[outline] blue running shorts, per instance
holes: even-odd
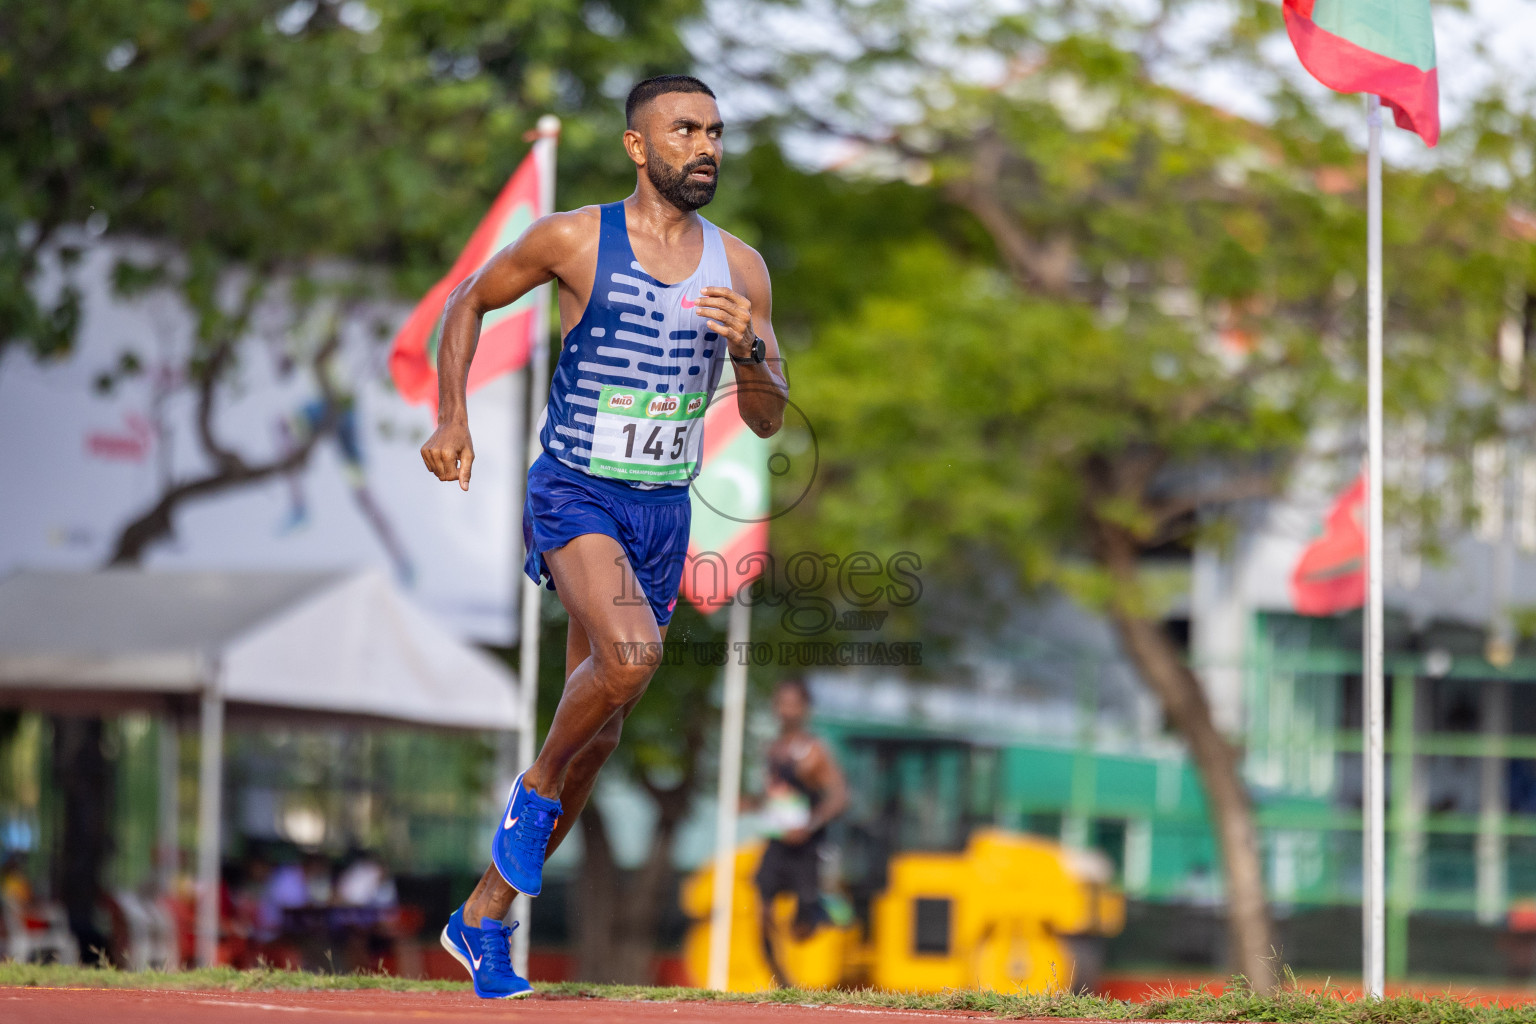
[[[534,582],[556,589],[542,554],[561,548],[580,535],[596,533],[614,538],[624,550],[659,626],[667,626],[672,616],[687,555],[691,516],[689,488],[681,486],[642,490],[621,482],[596,477],[564,465],[543,452],[529,469],[522,527],[527,552],[525,571]]]

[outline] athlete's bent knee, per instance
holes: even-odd
[[[619,659],[601,659],[596,666],[596,678],[615,712],[639,697],[645,690],[655,671],[655,665],[626,663]]]

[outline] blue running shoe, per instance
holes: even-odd
[[[542,874],[548,842],[562,812],[562,803],[541,796],[523,785],[523,773],[514,781],[504,817],[493,838],[491,859],[504,880],[517,891],[532,897],[541,894]]]
[[[441,945],[470,972],[475,993],[482,998],[520,998],[532,993],[532,984],[515,973],[510,961],[509,938],[516,925],[511,928],[489,918],[483,918],[479,929],[470,929],[464,924],[462,907],[453,912],[441,935]]]

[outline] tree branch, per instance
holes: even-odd
[[[1098,522],[1090,533],[1096,559],[1116,583],[1108,613],[1125,653],[1156,698],[1168,720],[1186,744],[1209,803],[1226,881],[1229,940],[1233,961],[1258,993],[1274,989],[1272,929],[1265,897],[1263,869],[1253,805],[1242,776],[1239,751],[1220,733],[1204,687],[1156,620],[1141,605],[1138,541],[1129,532],[1111,523]]]
[[[207,358],[193,375],[197,385],[197,400],[195,418],[197,434],[204,449],[222,470],[238,473],[246,469],[242,456],[222,444],[213,434],[212,417],[217,389],[233,356],[235,346],[246,330],[255,307],[264,289],[264,275],[256,272],[245,289],[238,307],[232,316],[225,319],[220,331],[220,338]]]
[[[1180,518],[1210,506],[1230,504],[1243,501],[1277,497],[1279,490],[1279,471],[1246,474],[1229,479],[1216,486],[1173,499],[1153,504],[1152,511],[1157,521],[1155,534],[1161,534],[1174,522]]]
[[[1071,276],[1076,262],[1074,248],[1068,235],[1058,234],[1038,243],[998,197],[1006,150],[995,135],[989,133],[977,141],[971,164],[972,172],[969,178],[949,182],[944,191],[954,201],[975,216],[992,239],[1012,277],[1023,288],[1053,296],[1064,296],[1071,292]]]
[[[342,317],[339,312],[328,337],[315,354],[312,367],[325,403],[324,413],[311,431],[293,448],[281,456],[262,464],[252,465],[236,453],[218,446],[210,427],[217,373],[205,372],[199,382],[198,435],[213,457],[217,468],[213,472],[171,486],[152,507],[126,525],[120,532],[108,565],[117,566],[138,564],[151,544],[174,533],[174,514],[183,504],[206,496],[293,472],[305,466],[312,452],[319,442],[334,431],[338,420],[338,397],[329,382],[325,367],[339,349]],[[228,359],[227,353],[216,357]]]

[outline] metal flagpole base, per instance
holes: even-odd
[[[735,852],[743,750],[747,668],[745,653],[750,631],[750,610],[746,590],[742,588],[736,595],[730,613],[727,648],[728,659],[724,674],[720,763],[707,987],[718,992],[728,990],[735,875]]]

